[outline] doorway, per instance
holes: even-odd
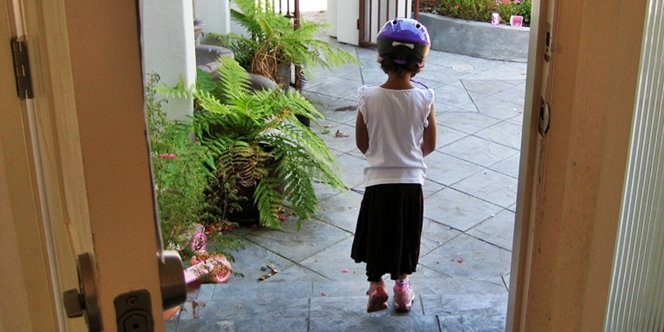
[[[433,50],[424,72],[417,78],[433,89],[440,98],[436,106],[440,121],[440,149],[429,158],[429,179],[425,185],[427,204],[421,270],[413,276],[414,286],[420,285],[421,308],[416,315],[419,326],[460,324],[465,318],[482,311],[487,314],[474,323],[503,327],[506,316],[519,161],[520,137],[526,81],[526,63],[482,59]],[[363,157],[354,149],[355,94],[360,84],[380,84],[385,76],[375,64],[375,50],[340,44],[358,58],[360,65],[349,65],[333,70],[317,69],[306,82],[302,93],[327,116],[322,128],[318,129],[343,167],[345,180],[352,190],[341,193],[319,185],[320,208],[318,215],[299,230],[292,220],[284,221],[282,231],[259,229],[239,230],[246,246],[243,250],[234,252],[233,268],[245,278],[234,278],[223,284],[204,286],[185,306],[179,317],[178,327],[205,324],[205,318],[219,311],[221,306],[247,307],[250,300],[271,311],[270,305],[255,300],[263,294],[272,294],[267,298],[275,306],[287,306],[287,301],[303,304],[311,299],[312,313],[288,314],[288,322],[298,324],[300,316],[310,317],[310,327],[330,323],[324,312],[334,310],[340,301],[350,301],[357,310],[346,324],[355,324],[365,318],[362,297],[366,287],[363,267],[352,262],[348,255],[362,192]],[[278,311],[261,314],[262,318],[239,322],[235,324],[258,324],[277,320]],[[414,318],[396,318],[383,324],[405,324]],[[305,17],[326,19],[320,12],[304,12]],[[241,311],[230,311],[219,316],[229,321]],[[442,315],[440,310],[450,310],[452,314]],[[246,294],[248,301],[236,294]],[[284,288],[290,294],[282,296]]]
[[[622,58],[633,59],[635,51],[639,49],[641,32],[639,27],[646,5],[620,4],[616,0],[611,7],[605,7],[599,12],[594,8],[586,7],[581,3],[561,8],[560,16],[569,19],[563,30],[557,30],[562,45],[576,47],[580,35],[589,43],[577,52],[557,53],[559,66],[551,72],[561,73],[556,78],[580,77],[580,81],[563,81],[558,87],[572,82],[569,87],[553,94],[569,104],[553,103],[551,110],[560,112],[553,118],[559,126],[551,128],[569,128],[568,123],[577,123],[581,128],[585,124],[596,123],[597,115],[604,116],[601,125],[611,134],[603,134],[601,144],[591,145],[598,141],[596,136],[574,137],[577,143],[582,143],[580,149],[571,151],[576,157],[603,149],[611,153],[600,154],[602,162],[589,163],[591,172],[580,174],[586,177],[602,173],[601,180],[589,187],[583,182],[567,181],[574,191],[560,192],[560,186],[555,186],[563,177],[545,173],[539,178],[533,176],[533,166],[538,162],[529,158],[528,180],[520,185],[520,195],[523,208],[517,208],[517,212],[524,220],[535,216],[551,218],[541,220],[537,223],[524,224],[518,236],[522,247],[528,247],[515,263],[520,276],[514,279],[512,292],[517,294],[511,307],[516,309],[515,317],[525,317],[527,312],[530,320],[516,323],[522,327],[570,327],[571,331],[580,326],[601,329],[595,323],[603,317],[604,307],[601,302],[594,300],[606,298],[606,290],[602,281],[609,279],[610,267],[607,263],[612,255],[615,238],[615,226],[610,222],[620,203],[612,193],[621,192],[621,186],[610,180],[623,177],[624,171],[621,167],[621,153],[627,150],[625,123],[630,123],[630,117],[625,110],[631,108],[633,101],[629,96],[631,83],[637,79],[632,76],[637,66],[634,61],[623,62]],[[581,131],[563,130],[563,136],[547,140],[547,151],[541,152],[549,158],[538,159],[544,166],[577,175],[570,167],[578,165],[552,152],[551,145],[556,142],[567,142],[569,132],[578,135]],[[562,202],[554,200],[555,205],[546,210],[530,209],[528,200],[541,190],[550,198],[563,197],[573,198]],[[622,26],[631,28],[618,33],[602,35],[603,39],[596,39],[592,31],[600,27],[609,26],[617,20],[623,22]],[[565,118],[560,111],[570,109],[581,115],[586,115],[581,106],[600,105],[591,118]],[[584,204],[595,209],[575,209],[578,199],[588,199],[583,194],[599,191],[601,197],[592,204]],[[232,295],[232,290],[217,293],[216,289],[203,295],[222,303]],[[307,304],[293,300],[289,297],[286,302],[273,301],[269,306],[283,308]],[[293,326],[302,326],[297,313],[285,309],[280,316],[288,316]],[[523,123],[535,140],[538,126],[531,116]],[[590,56],[599,50],[614,55],[604,62]],[[311,293],[311,288],[305,289],[295,287],[289,290],[294,296],[303,292]],[[330,290],[317,288],[314,295],[324,299]],[[583,83],[590,77],[608,78],[612,79],[591,82]],[[329,314],[336,311],[322,310],[331,323],[337,321]],[[537,54],[544,54],[544,44],[538,44]],[[546,25],[541,24],[540,38],[545,35]],[[104,198],[96,201],[95,209],[103,205]],[[149,266],[153,258],[146,255],[145,265]],[[590,218],[583,217],[582,213],[598,213]],[[30,195],[20,195],[10,192],[10,196],[24,198]],[[570,296],[576,299],[592,299],[588,301],[569,301]],[[541,82],[543,77],[537,76],[532,82]],[[528,100],[527,105],[536,105],[536,100]],[[548,237],[532,237],[543,232]],[[126,17],[109,10],[104,14],[115,13],[119,17]],[[121,285],[132,284],[134,279],[128,280]],[[567,269],[565,264],[571,264],[576,269]],[[100,220],[107,220],[107,216],[99,214]],[[586,75],[577,75],[581,67]],[[611,82],[611,85],[602,85],[597,82]],[[593,22],[578,26],[576,22]],[[102,164],[96,170],[107,170]],[[553,189],[554,193],[546,193],[547,188]],[[608,166],[604,168],[596,168],[598,164]],[[566,211],[561,219],[559,211]],[[258,299],[266,294],[255,294]],[[570,243],[583,245],[569,247]],[[583,131],[592,135],[596,131]],[[565,161],[557,165],[558,158]],[[20,277],[16,277],[15,281],[25,280]],[[122,33],[123,38],[132,34]],[[547,185],[535,186],[539,182]],[[118,271],[124,270],[117,264]],[[30,237],[26,235],[25,240],[30,241]],[[284,284],[276,284],[275,289]],[[519,330],[515,324],[512,329]],[[94,188],[99,191],[101,185]],[[295,236],[290,240],[299,240]],[[554,5],[549,2],[543,5]],[[3,200],[3,208],[7,201]],[[151,233],[147,230],[143,235]],[[90,67],[92,73],[95,67]],[[582,306],[584,310],[577,310]]]

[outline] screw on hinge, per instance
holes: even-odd
[[[17,92],[19,98],[24,99],[33,98],[33,93],[27,45],[24,38],[13,37],[11,40],[11,44],[16,82]]]

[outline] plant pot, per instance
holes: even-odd
[[[277,72],[276,83],[280,85],[285,92],[290,88],[291,84],[292,72],[292,67],[290,63],[286,63],[280,62],[277,67]]]
[[[226,217],[229,221],[237,223],[243,225],[254,225],[259,224],[260,219],[260,215],[258,207],[254,203],[254,199],[253,199],[256,188],[255,185],[251,187],[244,187],[240,188],[239,193],[242,197],[246,197],[246,199],[239,202],[240,210],[228,212],[226,213]]]
[[[479,22],[469,21],[420,12],[420,22],[427,27],[430,35],[432,50],[461,54],[473,57],[505,61],[526,62],[528,55],[530,29],[526,27],[517,27],[505,25],[493,25],[487,22]]]
[[[518,27],[522,27],[523,25],[523,16],[519,15],[511,15],[510,18],[510,26]]]

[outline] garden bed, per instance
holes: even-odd
[[[431,49],[441,51],[488,59],[521,62],[527,62],[530,29],[526,27],[516,27],[504,25],[495,25],[488,23],[462,20],[428,13],[419,13],[419,21],[427,26],[431,40]]]

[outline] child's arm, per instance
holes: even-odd
[[[428,126],[424,130],[423,137],[423,141],[421,145],[421,149],[424,156],[428,155],[436,149],[437,142],[437,129],[435,117],[435,109],[432,104],[430,112],[427,118]]]
[[[357,114],[355,129],[356,145],[359,150],[364,154],[365,154],[369,146],[369,140],[368,133],[365,122],[364,122],[362,114],[359,111]]]

